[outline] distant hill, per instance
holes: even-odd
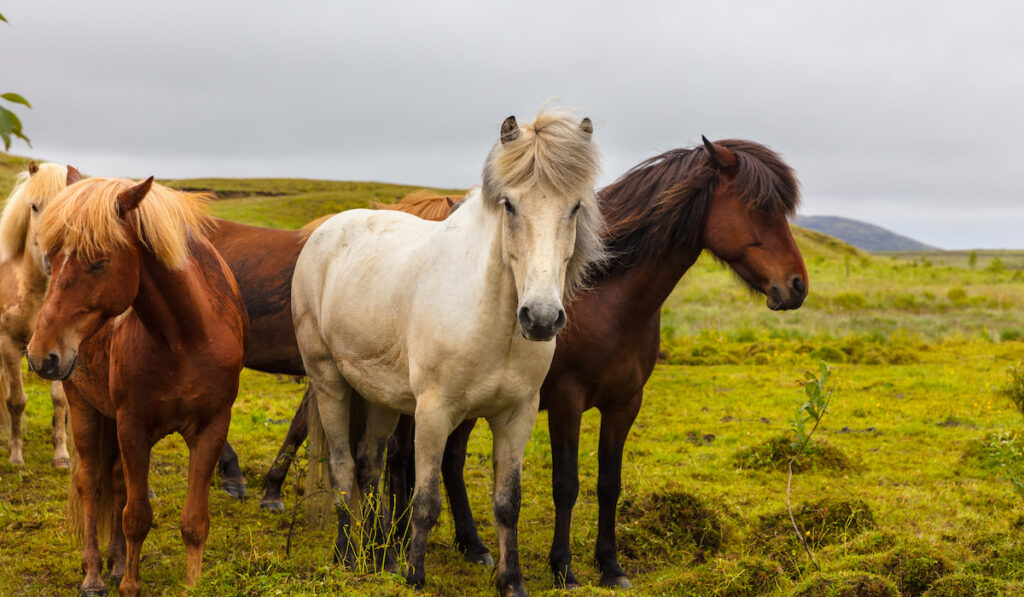
[[[937,248],[895,233],[875,225],[847,218],[832,216],[797,216],[793,223],[799,226],[820,232],[840,239],[860,249],[872,252],[889,251],[919,251],[933,250]]]

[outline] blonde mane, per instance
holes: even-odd
[[[118,195],[137,183],[127,179],[87,178],[66,188],[42,214],[39,226],[39,242],[45,253],[61,247],[65,254],[72,254],[84,259],[92,260],[128,245],[130,240],[127,235],[118,212]],[[144,246],[153,252],[158,260],[170,269],[184,269],[188,263],[190,255],[188,246],[191,235],[204,235],[210,224],[207,205],[211,198],[210,194],[180,192],[158,184],[154,184],[137,209],[128,212],[126,220]]]
[[[590,134],[581,127],[580,119],[575,111],[564,108],[549,110],[542,108],[533,122],[519,125],[519,137],[505,143],[499,141],[490,153],[484,165],[482,192],[485,205],[492,209],[497,209],[504,189],[511,187],[537,187],[564,196],[579,198],[582,205],[577,217],[576,245],[566,271],[566,294],[570,296],[585,286],[587,275],[606,259],[601,234],[603,222],[595,191],[596,182],[599,172],[599,154]]]
[[[27,170],[16,174],[16,184],[3,206],[3,212],[0,218],[0,261],[6,261],[19,255],[24,251],[30,226],[33,202],[41,213],[50,202],[66,185],[67,170],[65,166],[49,163],[38,165],[38,169],[33,175]]]

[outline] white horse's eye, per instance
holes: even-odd
[[[511,203],[507,198],[503,198],[501,201],[504,207],[505,211],[508,215],[513,216],[517,213],[514,207]]]
[[[581,208],[582,203],[581,202],[577,202],[573,208],[570,215],[574,216],[578,213]]]

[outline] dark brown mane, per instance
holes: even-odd
[[[689,149],[673,149],[638,164],[598,194],[606,224],[604,235],[611,256],[601,273],[606,274],[638,264],[658,260],[668,251],[696,245],[700,241],[719,172],[711,161],[704,145]],[[799,185],[791,169],[771,149],[751,141],[730,139],[715,142],[737,154],[738,163],[731,186],[738,195],[753,208],[772,213],[794,214],[799,202]]]

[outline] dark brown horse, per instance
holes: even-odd
[[[84,534],[82,594],[106,594],[96,529],[106,494],[114,496],[109,561],[111,577],[120,577],[119,595],[135,597],[141,593],[139,571],[142,544],[153,522],[147,487],[151,447],[168,433],[180,432],[189,449],[188,496],[180,521],[187,557],[187,583],[192,584],[201,573],[203,552],[209,530],[208,496],[211,478],[225,441],[246,350],[248,322],[239,292],[229,269],[200,231],[207,225],[203,197],[153,185],[152,178],[138,184],[122,179],[81,178],[69,167],[67,186],[40,218],[39,241],[52,266],[52,278],[28,352],[29,366],[45,379],[62,380],[69,404],[78,464],[75,491],[81,500]]]
[[[207,236],[232,271],[240,289],[250,320],[250,341],[245,366],[258,371],[293,376],[303,376],[305,372],[295,337],[291,311],[291,282],[296,260],[309,235],[325,218],[321,218],[298,230],[282,230],[252,226],[214,218]],[[282,510],[281,488],[295,451],[307,436],[305,408],[299,408],[300,415],[293,418],[283,445],[265,479],[265,493],[260,502],[261,507],[276,511]],[[425,191],[417,191],[395,204],[378,204],[376,208],[401,210],[426,219],[442,220],[446,217],[456,197],[429,194]],[[239,467],[237,453],[226,443],[218,465],[223,489],[231,495],[240,499],[245,497],[245,479]],[[301,404],[308,403],[308,388]]]
[[[729,140],[710,143],[705,139],[704,146],[670,151],[639,164],[599,193],[606,222],[606,239],[613,257],[591,281],[591,290],[581,293],[567,309],[570,324],[561,332],[552,365],[541,391],[541,408],[548,410],[553,465],[552,478],[556,513],[550,562],[558,588],[578,585],[571,568],[570,533],[571,513],[579,491],[578,456],[582,412],[595,407],[601,412],[598,483],[599,523],[595,554],[603,586],[628,587],[630,583],[616,558],[615,513],[620,491],[623,446],[642,403],[643,388],[656,363],[659,348],[661,305],[705,248],[730,267],[755,291],[765,295],[770,310],[794,309],[800,307],[808,291],[806,268],[786,221],[799,202],[798,184],[790,168],[771,150],[751,141]],[[449,438],[442,470],[456,527],[456,540],[468,559],[487,562],[491,559],[475,528],[462,475],[469,433],[476,421],[467,421]],[[404,510],[402,485],[412,443],[403,437],[389,464],[399,512]]]

